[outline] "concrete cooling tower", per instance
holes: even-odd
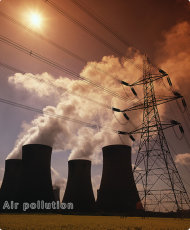
[[[5,201],[11,202],[9,201],[19,202],[20,198],[20,191],[21,177],[22,161],[19,159],[9,159],[5,161],[5,169],[4,176],[2,184],[0,191],[0,210],[2,210],[3,205]]]
[[[101,182],[100,187],[98,191],[97,198],[97,206],[99,210],[110,212],[123,212],[132,213],[137,210],[141,203],[139,197],[134,180],[131,163],[131,147],[126,145],[112,145],[103,147],[103,169]]]
[[[22,202],[27,202],[29,203],[38,201],[38,200],[46,202],[50,202],[54,201],[54,197],[51,176],[51,169],[50,171],[51,158],[52,148],[48,146],[39,144],[27,144],[29,145],[24,145],[22,149],[22,162],[23,166],[22,171],[22,186],[21,190],[22,198]]]
[[[92,187],[91,180],[91,161],[87,160],[84,160],[78,159],[76,160],[70,160],[68,163],[68,179],[66,188],[65,193],[63,198],[63,202],[68,203],[73,203],[74,207],[73,211],[82,212],[86,212],[91,211],[94,209],[95,205],[95,200]]]
[[[53,189],[54,197],[55,201],[60,201],[60,187],[54,187]]]

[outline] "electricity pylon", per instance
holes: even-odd
[[[144,104],[143,113],[143,119],[139,149],[137,155],[134,168],[134,172],[136,184],[140,183],[142,187],[142,191],[140,193],[141,199],[144,206],[145,210],[154,211],[171,211],[182,210],[185,208],[189,207],[190,202],[187,193],[177,169],[174,161],[168,146],[166,138],[164,134],[164,126],[161,122],[157,106],[157,99],[155,95],[153,80],[151,72],[151,66],[146,58],[144,59],[143,76]],[[180,126],[181,132],[183,128]],[[175,124],[175,121],[172,122]]]
[[[133,86],[143,85],[144,97],[144,103],[138,103],[124,110],[121,110],[117,108],[112,108],[113,111],[118,112],[122,112],[125,118],[129,121],[129,117],[126,112],[142,109],[143,111],[143,120],[141,128],[139,128],[130,132],[118,131],[118,134],[127,135],[134,141],[135,140],[132,134],[141,134],[139,147],[133,171],[134,172],[135,180],[143,206],[146,211],[177,211],[190,208],[190,201],[170,151],[164,134],[164,130],[177,125],[182,133],[185,133],[180,123],[174,120],[169,123],[161,122],[157,106],[181,98],[185,108],[186,104],[183,96],[177,92],[173,91],[174,96],[162,97],[155,96],[154,81],[167,77],[169,85],[172,86],[171,80],[166,72],[160,69],[159,70],[159,74],[153,74],[152,71],[153,67],[146,56],[143,61],[143,78],[131,84],[121,81],[123,85],[131,87],[132,93],[136,96],[138,96]]]

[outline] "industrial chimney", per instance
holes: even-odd
[[[35,202],[39,201],[50,202],[54,201],[54,197],[51,176],[51,172],[50,168],[52,148],[49,146],[38,144],[27,144],[29,145],[24,145],[22,148],[22,160],[23,164],[22,175],[22,186],[21,188],[22,202],[29,202],[27,203]]]
[[[86,212],[93,211],[95,206],[95,200],[92,188],[91,179],[91,161],[87,160],[84,160],[79,159],[75,160],[70,160],[68,163],[68,177],[67,184],[63,200],[64,203],[73,203],[74,208],[73,211],[82,212]]]
[[[0,210],[3,211],[7,211],[5,210],[2,210],[4,202],[6,201],[11,202],[9,201],[19,202],[20,199],[19,194],[20,196],[19,190],[20,192],[21,173],[22,161],[19,159],[7,159],[5,162],[5,169],[4,176],[2,184],[0,191]],[[10,212],[11,210],[6,210],[8,211]]]
[[[134,213],[140,207],[142,208],[138,193],[134,180],[131,163],[131,147],[126,145],[111,145],[103,147],[103,169],[101,182],[100,187],[98,191],[97,198],[97,206],[99,210],[118,213],[116,212]]]

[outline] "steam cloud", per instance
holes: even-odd
[[[28,124],[23,124],[23,131],[19,135],[14,147],[7,158],[21,158],[21,151],[22,145],[35,143],[53,146],[54,150],[69,150],[71,153],[69,159],[90,159],[97,163],[99,159],[100,148],[108,144],[120,144],[121,142],[117,134],[104,127],[108,127],[118,130],[131,130],[131,124],[123,125],[118,125],[118,122],[113,115],[112,111],[83,98],[87,97],[110,106],[111,108],[111,104],[119,108],[123,109],[130,105],[104,93],[100,92],[94,87],[80,80],[73,80],[62,77],[56,79],[48,73],[33,75],[29,73],[23,74],[17,73],[9,78],[9,83],[22,90],[23,89],[27,90],[29,94],[34,94],[41,99],[49,96],[56,98],[57,106],[47,106],[42,110],[46,113],[56,114],[91,123],[98,127],[93,129],[79,124],[56,118],[43,115],[38,116]],[[110,89],[121,95],[126,96],[120,84],[113,78],[118,78],[129,82],[133,82],[141,76],[141,72],[136,70],[135,66],[121,59],[111,56],[109,57],[103,57],[102,61],[98,63],[94,62],[88,63],[81,73],[81,75]],[[127,123],[122,114],[116,114],[118,120],[122,123]],[[136,64],[138,64],[143,60],[139,54],[136,54]],[[128,137],[121,137],[125,144],[130,144]],[[57,90],[49,84],[52,80],[57,88]],[[127,89],[132,99],[133,94]],[[73,93],[82,96],[77,98]],[[43,84],[38,84],[40,80]],[[102,127],[100,129],[98,125]]]
[[[178,154],[176,157],[175,161],[177,164],[184,165],[190,165],[190,153],[186,153],[182,154]]]
[[[61,177],[59,173],[52,167],[51,168],[51,174],[53,187],[55,188],[59,187],[57,188],[61,188],[65,189],[66,183],[66,179]]]
[[[27,90],[29,94],[33,94],[42,99],[48,96],[53,97],[58,105],[54,106],[46,106],[42,111],[70,117],[79,120],[88,122],[98,126],[94,129],[82,126],[78,124],[44,115],[38,116],[28,124],[23,124],[23,132],[19,135],[14,147],[7,158],[21,158],[21,148],[23,144],[35,143],[46,144],[52,146],[56,149],[69,150],[71,153],[69,158],[72,159],[80,158],[89,159],[99,162],[99,157],[98,153],[101,147],[108,144],[116,144],[121,143],[117,135],[103,127],[108,127],[118,130],[131,130],[133,126],[129,123],[123,126],[119,124],[113,115],[111,110],[102,107],[90,101],[83,99],[87,97],[107,105],[117,107],[123,109],[129,106],[132,101],[132,94],[129,89],[127,92],[130,96],[129,100],[127,104],[118,99],[113,98],[108,94],[100,92],[94,87],[80,80],[73,80],[62,77],[56,79],[48,73],[33,75],[31,73],[23,74],[18,73],[9,77],[9,82],[19,89],[23,89]],[[190,81],[189,75],[190,71],[190,48],[189,44],[190,38],[190,24],[187,22],[182,22],[173,27],[170,31],[165,34],[165,41],[159,47],[159,52],[157,52],[157,61],[163,69],[169,73],[172,81],[175,86],[182,94],[186,98],[187,104],[190,104],[190,93],[189,95]],[[126,95],[121,86],[114,78],[122,79],[128,82],[133,82],[143,75],[135,67],[135,65],[130,64],[124,60],[111,56],[104,57],[100,63],[94,62],[87,63],[81,74],[81,75],[110,89],[125,97]],[[136,65],[142,63],[142,56],[137,53],[134,55]],[[125,123],[126,121],[121,114],[116,114],[117,118],[121,123]],[[139,120],[139,114],[129,114],[135,121]],[[130,144],[128,137],[121,137],[126,144]],[[164,114],[170,114],[166,107],[164,107]],[[57,89],[51,86],[52,80]],[[132,54],[129,48],[128,53]],[[38,84],[40,80],[43,84]],[[99,125],[104,128],[98,128]],[[73,94],[82,96],[78,97]]]

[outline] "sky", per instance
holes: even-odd
[[[158,1],[144,0],[140,1],[118,0],[104,0],[100,1],[86,0],[66,0],[62,1],[58,0],[47,1],[39,0],[28,1],[20,0],[1,0],[0,5],[0,43],[1,53],[0,62],[16,69],[12,71],[0,65],[0,98],[12,101],[42,110],[46,113],[55,113],[95,125],[93,129],[77,123],[45,116],[0,102],[0,122],[1,126],[0,139],[0,181],[2,181],[4,170],[4,164],[6,157],[19,158],[22,144],[33,143],[49,144],[53,146],[52,163],[52,176],[54,182],[58,181],[63,184],[62,195],[67,177],[67,159],[83,158],[92,160],[92,180],[95,196],[100,183],[102,168],[102,155],[101,148],[107,144],[116,144],[123,143],[132,145],[132,159],[134,163],[138,146],[138,135],[136,143],[132,143],[128,137],[119,137],[109,129],[118,129],[130,131],[137,125],[141,125],[142,113],[138,112],[129,114],[132,122],[127,123],[120,115],[111,113],[110,106],[125,108],[137,101],[128,87],[124,90],[118,83],[117,79],[133,82],[142,76],[142,54],[147,54],[153,62],[168,73],[176,90],[180,92],[186,99],[186,103],[190,106],[190,97],[189,93],[190,87],[190,4],[189,0],[162,0]],[[175,119],[182,123],[185,131],[185,137],[181,140],[176,139],[181,136],[176,127],[176,136],[172,129],[164,133],[168,141],[178,169],[190,195],[190,188],[187,182],[189,173],[188,168],[190,164],[190,135],[189,114],[181,112],[179,108],[183,110],[181,103],[178,107],[174,101],[169,105],[160,107],[159,110],[162,120],[168,120]],[[171,95],[166,79],[163,83],[159,82],[155,87],[159,95]],[[42,18],[41,26],[37,27],[32,26],[29,17],[32,12],[38,12]],[[88,80],[101,84],[104,89],[97,89],[96,87],[68,74],[68,69],[74,76],[79,75]],[[113,91],[122,97],[128,97],[124,101],[112,95]],[[100,24],[102,22],[107,25],[107,29],[114,31],[116,37]],[[141,98],[143,97],[141,87],[135,89]],[[98,16],[99,24],[90,14]],[[84,11],[78,3],[82,4],[88,11]],[[105,88],[111,90],[111,94],[105,92]],[[55,8],[62,9],[61,15]],[[121,37],[126,43],[121,42]]]

